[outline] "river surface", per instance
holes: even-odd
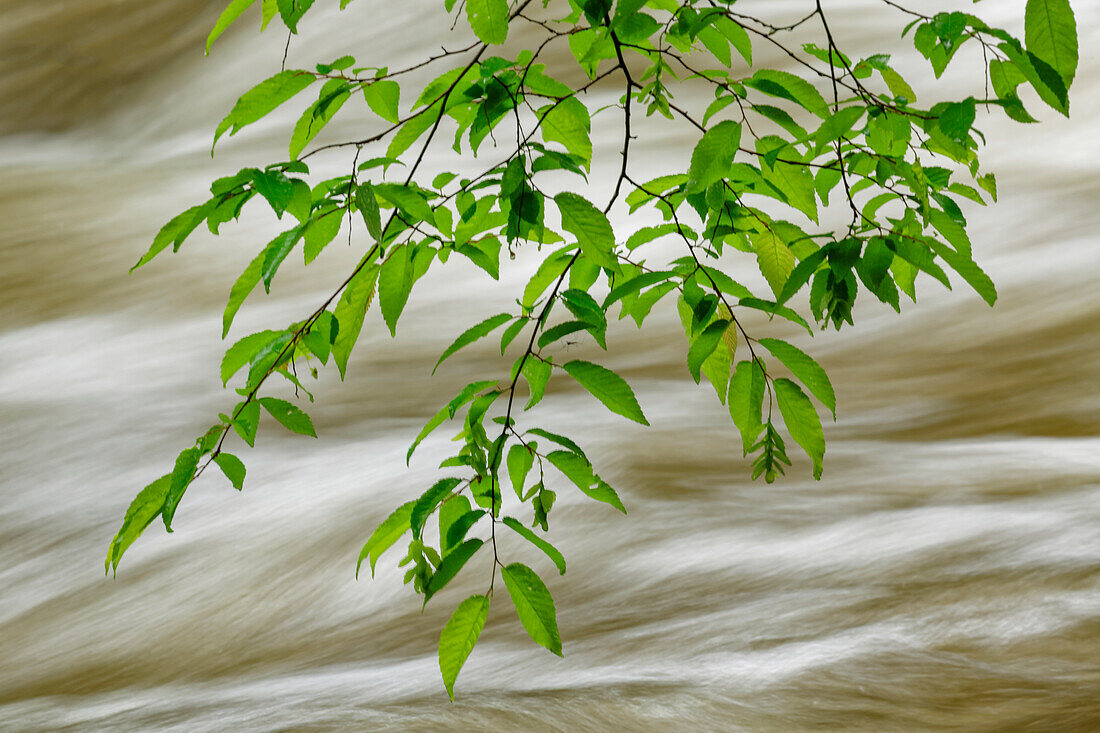
[[[751,332],[788,336],[820,358],[838,391],[839,420],[829,424],[825,475],[814,483],[804,458],[774,486],[750,481],[737,436],[711,393],[688,379],[675,313],[659,312],[645,332],[619,324],[606,360],[630,379],[653,426],[646,430],[609,414],[585,394],[558,383],[538,411],[544,425],[572,429],[629,506],[628,518],[561,488],[552,535],[570,562],[564,578],[524,547],[508,546],[549,579],[566,653],[560,660],[529,642],[502,596],[448,703],[435,661],[439,629],[458,600],[481,589],[484,574],[474,571],[422,611],[388,554],[374,580],[353,578],[355,555],[378,520],[431,482],[447,441],[428,441],[407,470],[404,451],[424,420],[471,375],[498,375],[508,368],[490,348],[470,349],[430,378],[430,365],[454,332],[508,306],[535,262],[520,256],[495,284],[470,267],[420,284],[394,342],[372,314],[344,384],[326,373],[316,387],[317,442],[264,425],[241,495],[211,476],[191,486],[168,536],[157,522],[128,553],[115,579],[103,577],[102,556],[129,500],[232,401],[217,379],[220,313],[230,283],[277,226],[256,208],[218,238],[196,234],[181,253],[126,275],[163,221],[202,196],[212,178],[285,155],[286,116],[208,150],[211,131],[242,89],[278,69],[285,37],[250,26],[226,35],[206,60],[200,47],[221,0],[0,0],[0,453],[0,731],[800,731],[1100,731],[1100,174],[1100,6],[1077,1],[1082,53],[1069,121],[1047,112],[1034,128],[982,117],[986,165],[1000,176],[1000,205],[967,209],[977,257],[999,286],[1000,302],[991,310],[963,285],[950,292],[927,285],[901,316],[875,303],[857,309],[857,328],[809,339],[783,326],[749,319]],[[290,65],[357,51],[362,62],[401,65],[442,44],[459,46],[432,4],[359,1],[343,16],[322,2],[290,49]],[[238,319],[237,334],[294,320],[311,311],[357,255],[335,244],[307,271],[285,265],[270,296],[254,294]],[[897,16],[870,0],[827,2],[840,43],[856,54],[896,47]],[[681,128],[657,125],[636,146],[638,175],[685,165],[691,137]],[[977,6],[1019,32],[1023,1]],[[595,127],[595,145],[614,151],[619,134],[610,118]],[[756,3],[792,16],[804,2]],[[619,164],[613,151],[595,172],[599,183]],[[317,159],[322,174],[343,164],[335,157]],[[351,117],[330,138],[357,130]]]

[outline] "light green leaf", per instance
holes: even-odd
[[[615,239],[613,230],[605,215],[580,195],[570,192],[563,192],[553,198],[561,214],[563,228],[575,236],[585,256],[600,266],[615,269],[619,266],[614,252]]]
[[[201,454],[199,448],[190,448],[182,450],[176,460],[175,466],[171,476],[169,486],[165,496],[164,505],[161,515],[166,531],[172,532],[171,523],[178,505],[185,491],[193,479]]]
[[[513,563],[502,569],[502,576],[521,623],[532,639],[558,656],[562,656],[562,646],[556,622],[556,612],[552,598],[547,587],[533,570],[520,563]]]
[[[335,82],[335,90],[331,90],[328,84],[323,87],[320,99],[308,108],[304,112],[294,127],[289,144],[289,155],[292,160],[296,160],[302,151],[336,114],[350,96],[350,90],[345,82],[338,80],[330,80],[329,84]]]
[[[350,355],[359,337],[366,312],[369,308],[374,295],[379,269],[377,265],[363,266],[353,277],[346,287],[334,312],[334,316],[338,325],[338,332],[332,347],[332,354],[340,372],[341,380],[345,375]]]
[[[813,474],[815,479],[820,479],[825,449],[825,444],[822,427],[817,413],[811,401],[794,382],[785,378],[773,379],[773,385],[779,408],[788,431],[793,439],[801,446],[813,462]]]
[[[743,444],[743,455],[747,455],[764,426],[762,420],[762,405],[765,388],[765,375],[757,361],[742,361],[737,364],[729,383],[728,407],[735,425],[741,433]]]
[[[727,120],[718,123],[705,132],[693,151],[689,168],[686,192],[691,193],[699,192],[728,175],[736,152],[740,142],[741,125],[732,121]]]
[[[409,296],[413,282],[412,246],[402,245],[394,249],[382,265],[378,274],[379,301],[383,317],[393,336],[396,336],[396,325]]]
[[[592,467],[586,457],[573,451],[554,451],[547,455],[548,460],[590,498],[608,504],[623,513],[627,513],[617,493],[611,486],[594,474]]]
[[[507,457],[507,468],[510,481],[517,496],[522,498],[524,482],[534,462],[534,455],[531,448],[525,445],[515,444],[509,450]]]
[[[207,39],[205,49],[205,54],[209,55],[210,50],[215,40],[248,8],[257,0],[232,0],[222,13],[216,22]]]
[[[488,44],[498,45],[504,43],[508,35],[509,11],[507,0],[466,0],[466,14],[471,27],[480,40]]]
[[[429,581],[424,591],[424,603],[441,590],[453,579],[466,563],[477,551],[484,544],[483,540],[474,538],[465,541],[450,551],[442,560]]]
[[[396,124],[400,121],[399,112],[400,88],[398,83],[392,80],[382,79],[363,87],[364,97],[371,110],[385,121]]]
[[[437,505],[447,497],[461,483],[461,479],[450,477],[440,480],[422,494],[414,506],[410,515],[410,525],[414,539],[420,539],[422,530],[425,522]]]
[[[795,265],[795,258],[787,244],[773,229],[766,229],[750,236],[750,241],[757,256],[760,269],[775,294],[780,295]]]
[[[544,140],[548,142],[554,141],[562,144],[568,152],[584,160],[586,169],[590,166],[592,154],[592,145],[590,137],[591,121],[587,107],[575,97],[568,97],[559,103],[542,108],[538,114],[543,119],[540,129]]]
[[[486,621],[491,602],[487,596],[475,595],[464,600],[456,609],[445,626],[440,637],[438,652],[439,665],[444,683],[450,699],[454,700],[453,687],[459,673],[469,655],[476,644]]]
[[[566,570],[566,562],[562,554],[551,544],[536,534],[513,517],[504,517],[503,523],[541,550],[552,560],[559,570],[559,574],[565,574]]]
[[[501,313],[490,317],[463,332],[459,337],[446,348],[439,358],[432,372],[434,374],[439,365],[450,356],[461,349],[487,335],[513,318],[509,313]]]
[[[522,374],[527,381],[530,389],[530,396],[524,408],[525,411],[530,409],[540,402],[544,395],[549,380],[552,374],[552,366],[550,362],[540,358],[530,357],[523,363]]]
[[[236,490],[242,490],[246,473],[246,469],[243,463],[237,456],[223,451],[214,456],[213,460],[219,466]]]
[[[807,81],[791,73],[772,69],[759,69],[751,79],[746,80],[745,84],[771,96],[788,99],[797,103],[807,110],[824,119],[829,116],[829,109],[824,99],[814,86]]]
[[[1028,0],[1025,11],[1025,41],[1027,50],[1048,64],[1061,75],[1068,90],[1074,78],[1078,62],[1078,47],[1076,22],[1069,0]]]
[[[225,310],[223,314],[223,338],[227,335],[236,314],[243,302],[259,282],[268,251],[266,246],[249,264],[232,286]]]
[[[564,364],[563,368],[583,387],[604,404],[609,410],[642,424],[649,425],[632,390],[624,379],[614,372],[602,366],[582,360],[574,360]]]
[[[302,70],[285,70],[265,80],[251,89],[239,98],[234,107],[218,126],[214,139],[214,144],[228,130],[231,136],[244,127],[259,120],[312,84],[317,79],[312,73]]]
[[[972,259],[933,239],[926,239],[928,245],[956,272],[992,307],[998,297],[995,285],[986,273]]]
[[[259,398],[259,403],[269,414],[290,431],[300,434],[317,437],[311,420],[307,414],[299,408],[291,403],[281,399],[270,397]]]
[[[763,338],[758,341],[793,373],[809,390],[816,397],[832,412],[835,421],[836,407],[835,393],[825,370],[810,356],[796,347],[784,341],[772,338]]]
[[[307,223],[303,236],[304,240],[304,259],[306,265],[310,264],[328,244],[332,242],[339,232],[344,214],[344,208],[332,208],[319,213]]]
[[[220,373],[224,386],[234,374],[251,361],[256,354],[265,346],[286,333],[285,331],[266,330],[243,337],[235,343],[226,351],[221,363]]]
[[[174,217],[160,229],[148,251],[130,268],[130,272],[146,264],[171,244],[176,251],[189,234],[213,211],[212,202],[208,202],[190,208]]]
[[[697,385],[701,376],[700,371],[705,360],[709,358],[721,341],[730,323],[729,321],[720,319],[711,323],[691,342],[687,356],[688,368]]]
[[[440,554],[445,556],[451,547],[455,546],[463,541],[466,532],[479,516],[473,518],[468,525],[466,515],[477,512],[471,512],[471,505],[468,498],[461,494],[449,496],[440,506],[438,514],[438,525],[440,544]],[[453,529],[456,535],[455,542],[448,539]],[[463,525],[456,528],[456,523]]]
[[[356,573],[357,578],[363,560],[368,558],[373,578],[376,563],[379,557],[403,535],[410,527],[410,521],[411,513],[416,501],[412,500],[400,506],[378,525],[372,533],[362,549],[357,562]]]
[[[161,513],[164,506],[166,496],[170,485],[172,474],[166,474],[157,479],[141,490],[129,506],[125,514],[122,524],[110,543],[105,561],[105,572],[116,571],[122,556],[126,550]]]

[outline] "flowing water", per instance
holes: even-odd
[[[902,316],[871,304],[858,311],[856,329],[813,339],[756,319],[750,329],[789,336],[821,358],[838,390],[840,418],[826,427],[829,447],[823,480],[811,481],[804,460],[772,487],[749,480],[735,434],[712,394],[687,380],[675,314],[661,313],[646,331],[617,328],[608,360],[631,380],[654,427],[644,429],[612,416],[584,394],[558,383],[539,412],[544,425],[572,428],[626,500],[629,518],[561,491],[552,534],[571,564],[564,578],[521,546],[507,547],[544,571],[557,602],[566,658],[554,658],[528,641],[501,597],[449,704],[436,668],[435,641],[448,612],[486,579],[476,570],[422,611],[388,555],[374,580],[354,580],[354,556],[377,521],[432,480],[447,441],[427,442],[409,470],[403,452],[424,419],[471,374],[498,374],[507,367],[488,348],[471,350],[430,379],[429,366],[454,331],[508,305],[533,261],[520,257],[495,284],[471,268],[420,285],[395,343],[370,319],[346,383],[323,375],[311,411],[322,438],[315,443],[265,425],[241,495],[210,478],[190,488],[169,537],[156,524],[129,552],[116,579],[103,578],[102,556],[128,502],[228,401],[217,380],[219,311],[230,282],[275,226],[255,210],[218,239],[196,235],[181,253],[125,275],[160,223],[202,195],[211,178],[278,156],[287,120],[258,126],[207,156],[210,132],[243,87],[278,68],[285,38],[247,28],[227,35],[205,61],[200,46],[222,0],[0,0],[0,215],[0,730],[13,731],[529,730],[533,731],[1100,730],[1100,264],[1099,9],[1077,1],[1082,51],[1072,118],[1030,128],[983,117],[987,165],[1000,175],[1001,205],[968,211],[977,256],[1000,287],[1001,301],[991,311],[963,286],[945,293],[928,286]],[[322,3],[290,51],[291,65],[356,49],[362,61],[400,65],[424,53],[426,37],[457,47],[444,24],[423,22],[438,4],[359,1],[337,24]],[[300,318],[356,255],[335,244],[308,272],[285,267],[271,296],[254,295],[239,319],[238,333]],[[870,0],[828,2],[842,43],[855,54],[896,45],[896,16]],[[684,165],[691,139],[679,128],[656,126],[633,158],[640,174]],[[978,8],[1019,30],[1022,1]],[[596,127],[596,144],[613,150],[618,133],[610,120]],[[806,3],[756,3],[792,15]]]

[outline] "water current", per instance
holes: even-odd
[[[447,441],[427,442],[408,470],[404,450],[424,420],[472,374],[498,375],[507,367],[490,347],[470,349],[430,379],[430,365],[454,332],[508,306],[535,262],[520,256],[494,284],[472,267],[429,278],[415,295],[394,342],[369,318],[346,383],[324,374],[310,409],[322,439],[314,442],[264,426],[241,495],[208,477],[189,489],[170,536],[154,525],[126,557],[115,580],[102,575],[103,552],[130,498],[229,403],[217,379],[219,314],[230,283],[277,226],[256,208],[219,238],[196,235],[180,253],[126,275],[162,221],[201,198],[211,179],[285,154],[286,115],[227,141],[213,160],[207,153],[213,127],[243,89],[277,69],[286,37],[236,28],[204,60],[200,46],[222,0],[0,0],[0,501],[0,729],[7,731],[800,731],[1100,731],[1100,144],[1100,4],[1076,1],[1082,52],[1070,121],[1048,112],[1033,128],[983,116],[986,167],[999,174],[1001,204],[967,209],[977,257],[999,286],[1001,301],[991,310],[963,285],[949,292],[927,284],[901,316],[875,303],[856,309],[857,328],[809,339],[785,326],[749,319],[750,332],[785,335],[820,358],[838,388],[839,419],[827,425],[826,474],[814,483],[804,460],[773,486],[752,482],[724,408],[687,377],[675,313],[658,313],[644,332],[619,323],[606,359],[632,382],[653,426],[647,430],[612,416],[585,394],[558,383],[539,410],[545,425],[572,429],[621,493],[631,514],[625,517],[562,489],[552,535],[571,563],[563,578],[539,557],[522,555],[550,579],[566,653],[560,660],[531,644],[501,597],[449,704],[435,662],[438,631],[458,599],[480,590],[485,576],[474,572],[422,611],[389,556],[374,579],[354,579],[355,554],[379,519],[431,482]],[[440,46],[459,46],[434,2],[357,1],[342,17],[328,0],[290,46],[289,65],[354,52],[362,62],[399,67]],[[357,255],[336,245],[306,271],[285,266],[270,296],[255,295],[239,317],[237,334],[284,323],[309,313]],[[899,16],[879,1],[826,2],[841,44],[852,54],[898,49]],[[684,168],[691,131],[657,124],[640,136],[632,164],[640,175]],[[595,175],[596,191],[617,164],[618,130],[610,114],[594,130],[596,148],[609,151]],[[1023,0],[979,5],[976,10],[1020,33]],[[795,18],[806,2],[744,3],[750,9]],[[354,134],[366,116],[334,122],[331,139]],[[343,158],[318,156],[318,172],[339,171]],[[948,74],[944,95],[975,78]]]

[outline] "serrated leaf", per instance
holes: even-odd
[[[288,149],[290,158],[296,160],[305,147],[312,141],[335,115],[350,96],[351,92],[346,83],[339,80],[330,80],[338,85],[344,85],[343,88],[337,87],[338,91],[326,93],[327,86],[322,88],[321,98],[305,110],[293,129]]]
[[[1074,79],[1078,62],[1077,28],[1072,8],[1068,0],[1028,0],[1025,10],[1025,42],[1027,50],[1048,64],[1061,75],[1067,90]]]
[[[246,10],[257,0],[232,0],[219,17],[207,38],[205,49],[205,54],[209,55],[210,50],[215,40]]]
[[[574,360],[564,364],[563,368],[583,387],[599,400],[611,411],[644,425],[649,425],[632,390],[624,379],[614,372],[602,366],[582,360]]]
[[[531,638],[536,642],[558,656],[562,656],[562,646],[556,622],[556,613],[552,597],[547,587],[533,570],[520,563],[513,563],[502,569],[502,577],[521,623]]]
[[[260,281],[261,275],[268,250],[266,247],[253,259],[232,286],[223,315],[223,338],[227,335],[236,314],[243,302]]]
[[[813,474],[815,479],[820,479],[825,449],[825,444],[822,427],[817,413],[810,400],[794,382],[785,378],[773,379],[773,386],[779,408],[788,431],[793,439],[801,446],[813,462]]]
[[[242,490],[246,473],[246,469],[243,463],[237,456],[223,451],[216,455],[213,459],[229,480],[236,490]]]
[[[454,684],[461,669],[478,640],[487,618],[491,600],[487,596],[475,595],[464,600],[455,610],[441,633],[438,650],[439,667],[449,698],[454,701]]]
[[[472,29],[479,39],[488,44],[498,45],[504,43],[507,38],[509,21],[509,10],[507,0],[466,0],[466,14]]]
[[[339,327],[336,338],[332,345],[332,354],[340,373],[341,378],[345,377],[348,360],[361,331],[364,318],[372,300],[379,271],[378,266],[373,264],[360,269],[353,277],[346,287],[334,312],[334,316]]]
[[[688,350],[687,361],[689,370],[697,385],[701,377],[700,371],[705,360],[709,358],[718,346],[731,322],[719,319],[711,323],[692,341]]]
[[[243,337],[231,346],[225,353],[222,360],[220,370],[221,378],[224,386],[234,374],[251,361],[262,348],[278,337],[284,335],[285,331],[266,330]]]
[[[413,507],[410,517],[410,525],[414,539],[420,539],[422,530],[425,522],[438,504],[442,501],[461,483],[461,479],[450,477],[439,480],[419,497]]]
[[[747,455],[764,426],[762,419],[762,405],[765,388],[765,375],[759,364],[754,361],[741,361],[736,366],[730,380],[727,404],[734,423],[741,433],[743,445],[743,455]]]
[[[399,112],[400,90],[399,84],[393,80],[384,79],[375,81],[362,89],[366,101],[371,110],[385,121],[396,124],[400,121]]]
[[[618,495],[612,487],[594,474],[592,467],[587,458],[572,451],[554,451],[547,455],[548,460],[583,492],[590,498],[610,505],[624,514],[627,512]]]
[[[412,510],[417,500],[412,500],[402,505],[395,510],[375,528],[362,549],[357,562],[356,573],[357,578],[363,560],[368,558],[373,578],[376,563],[379,557],[403,535],[410,527],[410,519]]]
[[[413,281],[412,246],[402,245],[393,250],[389,256],[381,266],[378,275],[379,302],[383,317],[392,335],[396,336],[396,325],[410,294]]]
[[[740,142],[741,125],[732,121],[727,120],[718,123],[706,131],[693,150],[689,167],[686,193],[696,193],[704,190],[712,184],[728,176],[736,152]]]
[[[535,406],[543,398],[549,380],[552,374],[552,367],[549,362],[539,358],[529,357],[525,362],[522,369],[522,374],[527,381],[530,389],[530,396],[524,408],[525,411]]]
[[[429,581],[424,591],[424,603],[441,590],[453,579],[466,563],[477,551],[484,544],[483,540],[474,538],[467,540],[450,551],[442,560]]]
[[[829,116],[829,111],[824,99],[814,86],[807,81],[791,73],[772,69],[760,69],[749,79],[743,83],[769,95],[794,101],[805,109],[824,119]]]
[[[773,229],[765,229],[765,231],[753,234],[750,239],[753,249],[757,256],[760,269],[774,293],[778,296],[783,293],[784,288],[795,266],[795,257],[785,241]]]
[[[514,490],[518,497],[522,498],[524,482],[534,462],[534,456],[532,450],[527,446],[515,443],[509,450],[506,461],[510,481]]]
[[[613,230],[605,215],[580,195],[570,192],[563,192],[553,198],[561,213],[562,227],[575,236],[584,255],[599,266],[614,269],[618,268],[618,261],[614,253],[615,239]]]
[[[831,411],[835,421],[836,407],[836,401],[834,389],[824,369],[810,356],[796,347],[784,341],[772,338],[763,338],[758,341],[793,373],[809,390],[816,397]]]
[[[566,562],[562,554],[551,544],[536,534],[517,520],[511,517],[504,517],[503,523],[543,552],[552,560],[562,575],[566,573]]]
[[[228,130],[231,136],[244,127],[259,120],[312,84],[317,78],[311,73],[303,70],[285,70],[261,82],[240,97],[231,111],[218,126],[214,139],[214,145],[223,134]]]
[[[171,480],[172,474],[166,474],[153,481],[141,490],[130,504],[124,516],[123,522],[110,543],[105,561],[105,572],[116,571],[122,556],[127,549],[162,512]]]
[[[311,419],[307,414],[299,408],[288,401],[271,397],[261,397],[258,401],[265,410],[282,425],[292,432],[317,438]]]
[[[172,532],[171,523],[178,505],[185,491],[193,479],[201,453],[198,448],[189,448],[180,452],[176,460],[175,466],[171,475],[168,489],[165,495],[164,506],[161,515],[166,531]]]
[[[449,357],[461,349],[482,338],[513,318],[509,313],[501,313],[490,317],[465,331],[446,348],[439,358],[432,372],[434,374],[439,365]]]
[[[562,144],[568,152],[579,157],[585,164],[586,169],[590,166],[592,155],[592,145],[590,137],[591,121],[587,107],[575,97],[568,97],[561,102],[539,110],[539,116],[543,119],[539,128],[544,140],[548,142],[554,141]]]

